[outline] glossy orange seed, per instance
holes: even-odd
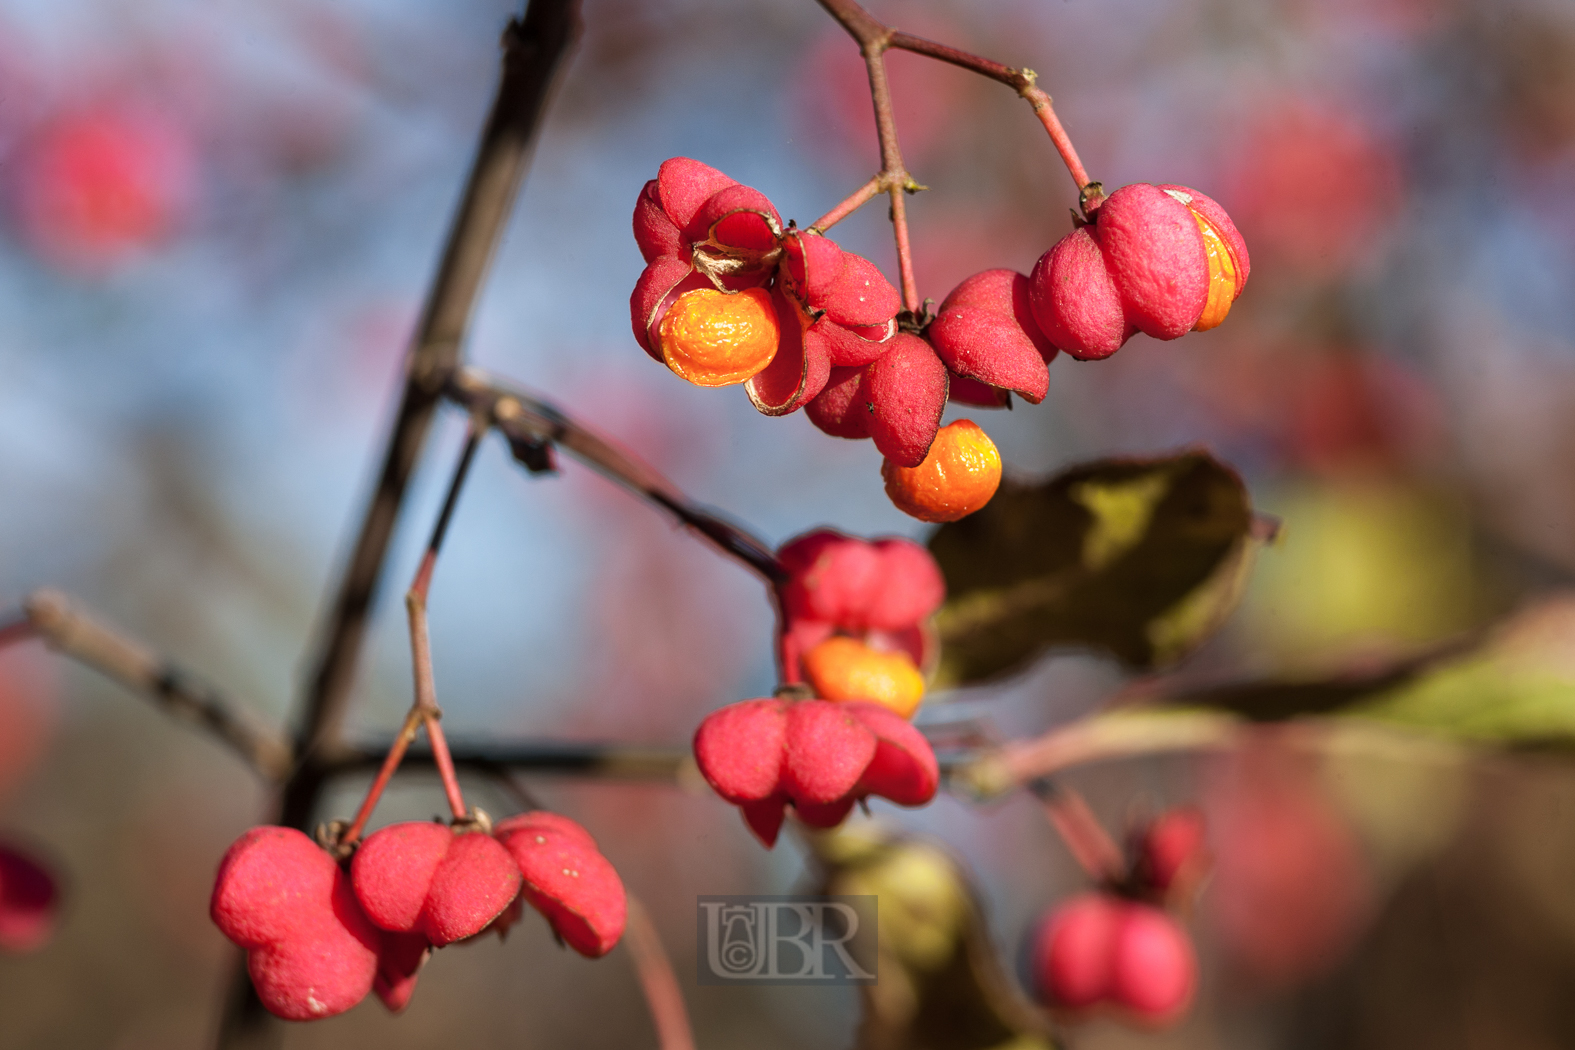
[[[951,522],[973,513],[989,503],[1000,483],[1003,466],[998,450],[982,429],[969,420],[958,420],[940,429],[925,459],[916,467],[901,467],[885,459],[882,469],[886,490],[893,503],[910,516],[929,522]]]
[[[921,702],[924,692],[924,679],[907,653],[898,651],[879,651],[854,638],[836,635],[811,649],[803,658],[805,673],[820,698],[833,701],[865,701],[881,704],[905,718],[910,718]]]
[[[1236,262],[1227,244],[1213,225],[1201,214],[1194,211],[1193,216],[1202,235],[1209,268],[1209,283],[1206,304],[1194,330],[1203,331],[1215,327],[1225,319],[1239,291],[1236,279]]]
[[[665,362],[679,376],[699,386],[716,387],[743,383],[768,366],[778,350],[779,324],[769,293],[762,289],[749,289],[732,294],[705,288],[685,292],[671,305],[658,326],[657,344]]]

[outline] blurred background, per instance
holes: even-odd
[[[1229,209],[1252,249],[1253,278],[1223,327],[1169,344],[1138,337],[1103,364],[1056,360],[1045,404],[976,415],[1018,475],[1041,475],[1090,457],[1204,445],[1242,471],[1260,508],[1284,518],[1284,539],[1262,556],[1245,605],[1197,663],[1219,673],[1307,673],[1404,652],[1490,620],[1575,578],[1575,2],[1535,0],[885,0],[871,10],[896,26],[1038,71],[1094,178],[1195,185]],[[399,390],[399,363],[493,88],[505,0],[0,0],[0,604],[54,583],[282,723]],[[1140,809],[1193,799],[1209,813],[1219,865],[1194,918],[1204,969],[1199,1006],[1176,1032],[1139,1034],[1102,1021],[1077,1030],[1080,1047],[1546,1047],[1575,1044],[1575,769],[1546,756],[1423,763],[1292,753],[1272,734],[1235,756],[1112,762],[1073,775],[1112,828]],[[774,542],[825,522],[851,532],[923,534],[882,495],[875,449],[753,412],[742,393],[683,384],[634,346],[625,302],[642,265],[628,226],[636,194],[666,156],[694,156],[769,194],[784,216],[806,225],[873,173],[878,157],[857,50],[810,0],[585,0],[586,31],[553,107],[474,328],[471,359],[547,394]],[[0,655],[0,837],[45,857],[64,875],[65,902],[55,939],[33,954],[0,955],[0,1047],[198,1048],[210,1041],[233,952],[205,917],[214,864],[265,808],[261,786],[225,752],[92,673],[56,662],[35,642]],[[451,735],[684,743],[705,711],[770,688],[769,611],[756,580],[571,461],[556,479],[527,479],[495,440],[484,446],[431,592],[436,673]],[[694,987],[694,896],[788,890],[805,882],[802,848],[759,849],[730,807],[700,790],[537,778],[532,793],[588,826],[658,922],[684,982],[701,1046],[849,1046],[858,1011],[852,991]],[[1030,266],[1065,231],[1076,193],[1038,123],[1009,90],[914,55],[889,57],[901,143],[924,192],[909,204],[921,292],[937,300],[978,269]],[[287,1033],[287,1046],[654,1046],[626,949],[594,964],[559,950],[538,921],[508,939],[441,952],[403,1018],[371,1005]],[[1004,959],[1043,909],[1085,882],[1030,798],[979,807],[946,797],[917,814],[876,805],[876,818],[944,840],[977,879]],[[1003,738],[1039,732],[1097,706],[1126,681],[1109,661],[1063,653],[1003,687],[948,698]],[[408,653],[399,602],[383,601],[358,687],[352,733],[388,733],[409,703]],[[445,418],[391,559],[387,598],[410,576],[463,428]],[[884,209],[875,204],[838,227],[838,241],[895,273]],[[442,796],[417,775],[388,794],[378,822],[432,815]],[[346,782],[324,816],[347,814],[362,788]],[[479,782],[475,802],[499,814],[514,803]]]

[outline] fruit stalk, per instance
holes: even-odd
[[[358,841],[383,792],[400,766],[408,748],[415,738],[424,720],[423,713],[413,708],[406,716],[399,733],[389,747],[384,757],[377,775],[370,786],[352,822],[340,837],[339,846],[348,847]]]
[[[1099,822],[1080,793],[1047,777],[1040,777],[1029,782],[1027,787],[1041,803],[1049,820],[1077,862],[1092,879],[1101,883],[1114,883],[1122,877],[1125,865],[1121,849]]]
[[[441,709],[437,705],[426,604],[436,561],[486,425],[473,419],[426,549],[406,597],[411,642],[415,700],[351,824],[339,838],[341,848],[356,843],[383,793],[421,727],[425,727],[432,747],[432,759],[437,768],[455,821],[467,819],[468,813],[457,780],[453,760],[440,725]]]
[[[455,820],[465,820],[468,814],[458,783],[452,758],[440,723],[441,711],[437,704],[430,652],[430,644],[425,597],[414,589],[407,595],[413,661],[416,683],[416,701],[414,706],[431,742],[434,762],[441,778],[446,796]]]
[[[849,33],[860,46],[867,68],[883,167],[876,178],[890,198],[890,217],[893,226],[904,311],[917,317],[921,308],[914,273],[904,196],[921,188],[907,173],[900,150],[883,55],[890,44],[892,31],[851,0],[818,0],[822,5]]]
[[[808,229],[818,233],[823,233],[875,197],[886,191],[887,180],[884,171],[872,177],[869,181],[827,213],[813,223]]]
[[[452,759],[440,724],[441,712],[436,700],[435,682],[430,652],[430,636],[426,607],[432,575],[461,491],[470,471],[481,438],[487,430],[486,422],[473,418],[441,510],[414,580],[406,598],[410,629],[415,687],[415,701],[411,713],[419,713],[431,743],[434,762],[438,770],[455,820],[465,820],[468,814],[457,780]]]
[[[969,52],[905,33],[884,25],[853,0],[817,0],[862,45],[867,63],[879,60],[884,51],[894,48],[922,55],[957,66],[1012,87],[1029,104],[1047,132],[1077,186],[1085,213],[1095,211],[1102,198],[1098,185],[1090,179],[1066,131],[1055,112],[1051,96],[1036,85],[1037,75],[1030,69],[1017,69]],[[894,201],[894,225],[900,208],[895,187],[889,185],[891,166],[886,153],[887,133],[881,122],[883,113],[890,123],[890,105],[888,96],[883,110],[879,97],[876,101],[877,130],[882,134],[883,171],[876,179],[886,178]],[[837,222],[847,214],[841,210],[860,195],[856,194],[826,217]],[[895,127],[891,126],[890,141],[895,151]],[[848,208],[849,213],[870,197],[873,193]],[[907,237],[905,228],[899,227],[899,242]],[[872,93],[875,85],[875,66],[871,66]],[[879,71],[884,85],[884,67]],[[815,228],[824,230],[823,220]],[[909,193],[918,187],[908,186]]]
[[[632,895],[628,897],[627,941],[657,1033],[659,1050],[694,1050],[695,1043],[687,1011],[676,975],[655,927],[641,903]]]

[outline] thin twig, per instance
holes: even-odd
[[[518,812],[547,808],[520,780],[513,772],[507,769],[487,768],[479,770],[492,784],[494,788],[506,795],[512,804],[511,809]]]
[[[904,310],[911,316],[918,317],[922,305],[918,295],[906,216],[904,195],[922,189],[907,172],[901,153],[883,55],[889,44],[892,31],[851,0],[820,0],[821,4],[847,31],[859,45],[866,65],[881,155],[881,169],[875,180],[890,199],[890,217],[893,227]],[[833,211],[834,220],[845,217]]]
[[[1054,109],[1052,97],[1037,85],[1037,74],[1031,69],[1019,69],[952,47],[899,31],[883,24],[853,0],[817,0],[859,43],[867,62],[889,49],[901,49],[952,64],[1012,87],[1030,106],[1045,128],[1079,190],[1080,202],[1085,214],[1092,213],[1103,200],[1102,187],[1090,179]],[[890,103],[876,95],[877,129],[881,136],[883,155],[883,176],[893,171],[887,153],[888,136],[895,150],[895,128],[891,128],[889,136],[881,124],[882,112],[890,120]],[[886,186],[894,195],[894,226],[900,206],[897,202],[895,187]],[[872,92],[876,89],[876,69],[870,65]],[[906,236],[906,228],[899,228],[899,240]],[[836,222],[846,215],[834,213]],[[884,86],[884,69],[878,78]],[[816,229],[826,228],[817,223]]]
[[[574,420],[555,405],[526,390],[468,366],[457,371],[446,390],[448,397],[468,410],[474,418],[488,419],[510,442],[515,458],[534,474],[554,470],[553,450],[561,447],[603,475],[672,514],[682,524],[695,530],[724,554],[746,565],[766,582],[775,612],[779,679],[783,685],[797,681],[797,668],[783,658],[781,647],[786,621],[781,590],[788,577],[769,544],[708,508],[691,501],[671,480],[624,448]]]
[[[888,46],[933,58],[958,66],[1010,86],[1027,102],[1046,129],[1082,196],[1085,209],[1091,211],[1097,206],[1096,189],[1098,184],[1091,181],[1070,139],[1055,112],[1051,96],[1036,85],[1037,74],[1031,69],[1018,69],[945,45],[895,30],[888,38]]]
[[[726,554],[746,565],[773,586],[785,581],[785,574],[768,543],[688,498],[673,482],[620,446],[574,420],[550,401],[468,365],[457,372],[446,390],[447,396],[473,414],[489,419],[510,442],[517,459],[533,470],[551,469],[542,466],[544,449],[560,447],[592,468],[673,514],[683,524],[695,530]]]
[[[878,173],[863,186],[816,221],[808,228],[812,231],[822,233],[886,190],[886,179],[884,173]]]
[[[1226,751],[1238,746],[1257,724],[1225,710],[1159,707],[1120,710],[1083,718],[1032,739],[1014,741],[980,750],[967,751],[941,760],[948,788],[957,795],[984,802],[1077,766],[1112,760],[1186,752],[1204,753]],[[1372,719],[1304,717],[1294,723],[1299,729],[1293,738],[1297,745],[1315,754],[1333,746],[1345,752],[1371,754],[1400,762],[1457,762],[1462,750],[1461,742]]]
[[[513,774],[523,772],[590,777],[600,780],[623,779],[679,782],[683,770],[692,764],[689,749],[543,741],[494,742],[460,741],[448,748],[447,764],[451,770],[469,769],[501,781],[513,795],[524,791],[513,781]],[[325,758],[328,776],[336,777],[376,765],[379,771],[357,814],[340,838],[342,844],[354,843],[363,832],[377,802],[397,770],[443,769],[434,749],[411,749],[422,723],[421,715],[412,709],[398,735],[389,743],[345,748]],[[520,808],[542,808],[527,796]]]
[[[338,837],[337,845],[344,849],[356,842],[420,728],[425,728],[431,741],[433,762],[439,772],[455,821],[462,820],[468,816],[439,720],[442,712],[437,704],[426,603],[437,558],[485,428],[473,419],[442,505],[406,599],[413,664],[414,699],[395,741],[391,744],[380,769],[350,826]]]
[[[626,943],[631,953],[657,1034],[659,1050],[694,1050],[695,1044],[687,1011],[676,975],[656,929],[640,901],[631,894],[627,900]]]
[[[280,823],[304,829],[311,823],[326,778],[315,756],[337,744],[371,609],[382,577],[391,538],[444,385],[461,358],[462,344],[490,262],[512,208],[551,89],[581,30],[580,0],[529,0],[523,19],[512,21],[503,34],[502,75],[416,334],[406,355],[406,382],[396,420],[385,445],[378,479],[322,630],[295,733],[296,768],[285,786],[277,816]],[[283,1033],[256,996],[244,967],[237,962],[216,1042],[224,1050],[277,1046]]]
[[[447,534],[461,492],[467,478],[480,442],[487,428],[487,420],[473,417],[442,505],[411,588],[425,602],[427,597],[436,560]]]
[[[1236,742],[1243,727],[1241,720],[1229,714],[1202,710],[1134,711],[1090,716],[1057,728],[1032,740],[1014,741],[954,765],[949,782],[962,793],[980,799],[994,798],[1042,777],[1079,765],[1109,759],[1171,752],[1228,748]]]
[[[201,727],[241,756],[253,770],[272,783],[283,779],[291,767],[290,749],[283,739],[247,711],[192,674],[88,614],[64,594],[51,588],[34,591],[24,602],[25,621],[14,621],[6,628],[14,640],[33,633],[52,648],[95,669],[145,695],[173,717]],[[26,623],[26,633],[18,625]]]
[[[545,104],[562,62],[580,33],[579,0],[531,0],[522,21],[512,21],[503,34],[503,73],[437,273],[427,295],[420,324],[406,357],[406,384],[394,428],[388,440],[379,479],[340,584],[307,691],[304,716],[298,730],[298,748],[307,753],[330,741],[339,729],[393,530],[444,384],[460,358],[461,347],[491,259],[511,211]],[[300,800],[290,799],[288,816],[304,820]]]
[[[1027,787],[1041,803],[1050,822],[1067,846],[1070,853],[1091,879],[1104,884],[1115,884],[1124,877],[1125,861],[1120,848],[1094,815],[1081,793],[1047,777],[1040,777],[1029,782]]]

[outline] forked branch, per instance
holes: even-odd
[[[446,381],[461,359],[461,349],[486,273],[509,216],[552,85],[581,28],[578,0],[531,0],[523,20],[512,21],[503,34],[502,76],[465,188],[405,361],[406,383],[396,421],[387,442],[378,479],[324,629],[298,732],[298,748],[306,754],[332,741],[342,720],[369,615],[403,499]],[[304,821],[301,791],[286,800],[286,822]]]
[[[406,597],[413,665],[414,699],[397,736],[389,747],[379,770],[351,824],[338,836],[337,847],[343,850],[357,842],[381,797],[419,731],[424,728],[431,744],[432,761],[439,773],[455,822],[469,818],[440,721],[442,712],[437,703],[426,603],[436,561],[484,430],[473,421],[424,554]]]
[[[1032,70],[1015,68],[945,45],[895,30],[876,19],[855,0],[817,0],[859,44],[867,69],[881,154],[881,169],[870,181],[814,223],[811,228],[822,233],[879,194],[889,194],[904,308],[911,315],[917,315],[921,306],[915,283],[904,195],[923,189],[906,170],[899,145],[883,54],[892,48],[905,50],[952,64],[1012,87],[1029,104],[1049,135],[1078,188],[1081,208],[1089,214],[1103,201],[1102,187],[1090,179],[1054,109],[1051,97],[1036,84],[1037,76]]]

